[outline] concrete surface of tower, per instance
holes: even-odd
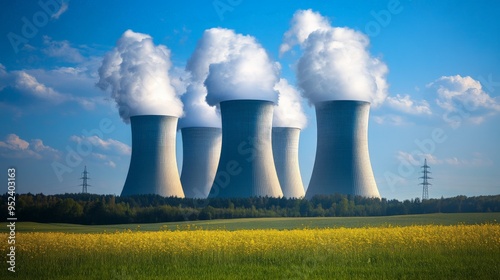
[[[222,122],[222,145],[220,158],[215,179],[208,197],[230,197],[237,198],[265,196],[274,197],[279,197],[283,196],[274,163],[271,138],[274,103],[270,101],[256,100],[231,100],[220,102],[220,106]]]
[[[127,177],[121,195],[126,196],[141,194],[157,194],[166,197],[184,197],[184,193],[181,184],[177,167],[176,154],[176,134],[178,117],[159,115],[131,116],[132,144],[132,151],[131,160]]]
[[[284,197],[291,198],[297,198],[304,197],[305,193],[299,166],[298,150],[299,146],[300,129],[293,127],[272,127],[272,141],[273,155],[277,173],[283,194]]]
[[[181,181],[184,192],[186,198],[207,198],[214,181],[215,175],[219,161],[221,149],[222,136],[222,132],[221,128],[211,127],[186,127],[181,129],[182,133],[183,149],[183,161],[181,175]]]
[[[367,197],[380,197],[372,169],[369,155],[367,134],[370,103],[363,101],[340,100],[319,102],[315,104],[317,121],[317,144],[316,157],[310,182],[305,197],[309,199],[318,194],[332,194],[336,193],[357,195]]]

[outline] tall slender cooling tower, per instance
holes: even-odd
[[[318,194],[332,194],[336,193],[357,195],[367,197],[380,197],[371,166],[368,148],[367,132],[370,103],[363,101],[343,101],[328,101],[316,103],[317,129],[317,149],[315,162],[309,186],[305,197],[309,199]]]
[[[184,192],[186,198],[207,198],[213,183],[220,157],[222,137],[222,132],[221,128],[209,127],[187,127],[181,129],[182,133],[183,149],[183,162],[181,176],[180,178]]]
[[[300,172],[298,154],[300,130],[299,128],[287,127],[272,127],[272,141],[273,155],[277,173],[284,197],[291,198],[297,198],[304,197],[305,193]]]
[[[282,197],[283,195],[275,168],[272,150],[271,134],[274,103],[270,101],[256,100],[232,100],[220,102],[220,106],[222,122],[222,142],[221,155],[215,179],[208,197],[222,197],[239,198],[263,196],[276,197]]]
[[[121,196],[127,196],[139,194],[157,194],[166,197],[174,196],[179,197],[184,197],[184,193],[181,184],[177,167],[176,154],[176,145],[177,117],[158,115],[131,116],[132,144],[132,152],[130,166],[124,187]]]

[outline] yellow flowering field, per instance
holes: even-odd
[[[238,230],[234,231],[218,230],[161,230],[154,232],[131,231],[108,233],[18,233],[16,275],[22,279],[208,279],[355,279],[360,278],[389,279],[494,279],[500,276],[500,224],[484,224],[478,225],[384,227],[281,230]],[[12,276],[5,269],[0,275],[4,277]]]

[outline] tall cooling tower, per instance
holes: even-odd
[[[126,196],[140,194],[157,194],[166,197],[173,196],[180,197],[184,197],[184,193],[181,184],[177,168],[176,153],[176,144],[177,118],[171,116],[151,115],[131,116],[132,144],[132,152],[130,166],[124,187],[121,195]]]
[[[336,193],[357,195],[367,197],[380,197],[371,166],[368,148],[367,132],[370,103],[362,101],[328,101],[316,103],[317,129],[317,149],[315,162],[309,186],[306,193],[306,199],[318,194],[332,194]]]
[[[295,198],[304,197],[305,193],[300,172],[299,165],[298,153],[300,130],[299,128],[285,127],[272,127],[272,141],[273,155],[277,173],[284,197],[291,198]]]
[[[225,197],[238,198],[262,196],[279,197],[283,196],[274,164],[272,149],[271,134],[274,103],[269,101],[255,100],[232,100],[220,102],[220,106],[222,122],[222,146],[220,159],[215,179],[208,197]]]
[[[221,128],[209,127],[187,127],[181,129],[182,133],[183,149],[183,162],[181,176],[181,181],[185,196],[188,198],[206,198],[214,181],[215,175],[219,161],[221,149],[222,136],[222,132]]]

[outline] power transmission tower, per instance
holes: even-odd
[[[82,177],[80,179],[82,180],[82,184],[79,186],[82,186],[82,193],[88,193],[88,186],[91,186],[88,184],[88,180],[90,179],[88,176],[89,172],[87,172],[87,169],[85,165],[82,175]]]
[[[428,193],[428,187],[433,184],[431,184],[427,181],[430,179],[433,179],[427,175],[431,173],[428,169],[430,169],[430,166],[427,165],[426,159],[424,160],[424,164],[422,167],[421,165],[423,176],[419,178],[423,180],[422,183],[419,184],[423,186],[422,199],[422,201],[429,198]]]

